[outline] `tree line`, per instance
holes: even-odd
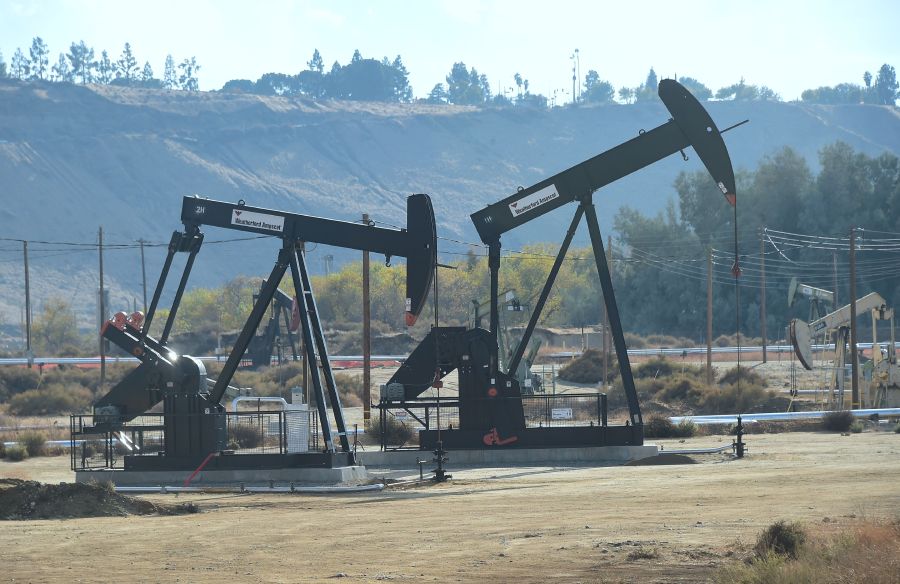
[[[327,99],[386,102],[413,102],[414,96],[409,81],[409,73],[400,56],[379,59],[363,57],[359,50],[355,50],[349,63],[342,65],[336,60],[327,71],[322,54],[316,48],[305,68],[297,73],[268,72],[256,80],[234,79],[224,83],[221,92],[285,96],[299,96],[317,100]],[[35,37],[27,55],[17,47],[9,65],[0,57],[0,77],[10,77],[21,80],[44,80],[53,82],[90,83],[198,91],[197,74],[201,68],[194,56],[177,64],[170,54],[165,59],[162,78],[157,78],[148,60],[141,68],[129,42],[125,44],[120,56],[114,61],[104,49],[97,59],[94,49],[83,41],[75,42],[51,65],[49,48],[40,37]],[[426,103],[487,106],[520,106],[545,108],[557,105],[557,97],[533,92],[529,80],[517,71],[513,76],[514,88],[493,93],[488,76],[462,62],[455,62],[443,82],[436,84],[427,96],[418,100]],[[868,70],[862,75],[863,85],[848,82],[802,91],[802,102],[822,104],[868,104],[893,105],[900,96],[894,67],[883,63],[874,76]],[[575,102],[597,104],[650,102],[657,99],[658,76],[652,66],[644,82],[636,87],[623,86],[617,89],[594,69],[588,70],[576,92]],[[700,81],[688,75],[677,78],[698,100],[781,101],[779,94],[767,86],[748,83],[743,79],[714,91]]]
[[[109,85],[161,89],[175,89],[198,91],[199,85],[197,75],[201,67],[197,62],[196,57],[186,58],[177,64],[171,54],[165,58],[162,78],[157,78],[148,60],[141,67],[130,43],[126,42],[118,58],[113,60],[105,49],[97,56],[93,47],[88,46],[83,40],[71,43],[67,52],[60,52],[56,61],[51,64],[50,48],[41,37],[34,37],[27,54],[20,48],[16,49],[8,66],[0,52],[0,78],[8,77],[20,80]]]

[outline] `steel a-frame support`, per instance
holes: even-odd
[[[326,450],[331,453],[336,451],[332,430],[328,417],[327,403],[330,402],[338,433],[341,451],[350,452],[344,417],[333,373],[328,358],[327,349],[303,253],[298,249],[294,240],[286,239],[274,267],[259,293],[249,316],[231,351],[211,393],[211,400],[218,402],[224,394],[277,289],[289,266],[297,300],[300,304],[300,321],[307,361],[312,364],[310,371],[320,425]],[[324,384],[319,370],[324,374]]]
[[[634,426],[643,424],[642,417],[617,306],[596,212],[590,194],[581,200],[558,253],[521,339],[506,370],[511,374],[516,370],[526,349],[557,276],[582,216],[585,216],[604,300],[609,319],[610,330],[618,360],[620,372],[629,410],[630,425]],[[498,309],[496,297],[492,301],[492,316]],[[496,339],[497,333],[492,317],[492,332]]]

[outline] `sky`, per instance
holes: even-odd
[[[159,78],[168,53],[178,62],[194,55],[201,66],[198,76],[201,90],[219,89],[228,79],[256,79],[266,72],[295,73],[305,68],[315,48],[321,51],[327,70],[335,60],[346,65],[357,48],[365,58],[402,57],[416,98],[425,97],[459,60],[487,75],[494,93],[513,92],[515,73],[529,80],[531,89],[561,103],[572,100],[573,56],[577,48],[579,81],[592,69],[616,87],[641,85],[652,66],[659,77],[693,76],[714,90],[745,79],[746,83],[770,86],[786,100],[798,99],[804,89],[844,82],[862,83],[863,71],[875,72],[885,62],[900,68],[900,3],[890,0],[759,0],[605,1],[453,0],[307,1],[297,0],[153,0],[0,0],[0,51],[8,64],[17,46],[26,53],[34,36],[41,36],[49,46],[53,64],[73,41],[84,40],[98,54],[105,48],[115,61],[128,41],[141,65],[148,60]]]

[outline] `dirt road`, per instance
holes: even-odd
[[[803,433],[751,436],[749,457],[739,461],[716,456],[695,465],[589,468],[453,469],[454,479],[449,484],[392,490],[362,496],[242,495],[199,495],[187,497],[201,506],[202,514],[186,516],[0,522],[0,561],[6,582],[305,582],[331,581],[538,582],[549,578],[563,582],[690,582],[710,580],[720,566],[744,552],[761,528],[780,518],[831,526],[849,523],[854,516],[893,517],[900,509],[900,434],[870,431],[858,435]],[[58,479],[67,458],[0,464],[0,475]],[[730,437],[700,437],[684,443],[661,441],[669,449],[729,443]],[[175,495],[151,497],[174,503]]]

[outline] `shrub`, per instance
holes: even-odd
[[[674,424],[665,416],[655,414],[650,416],[644,426],[644,436],[650,438],[677,438],[690,437],[696,435],[697,427],[691,420],[682,420],[678,425]]]
[[[740,380],[742,384],[766,386],[768,381],[763,376],[749,368],[737,366],[726,371],[719,381],[719,384],[726,385],[736,384]]]
[[[18,442],[25,447],[30,457],[43,456],[47,454],[46,435],[41,432],[30,430],[21,433],[18,437]]]
[[[15,462],[25,460],[28,456],[28,451],[22,444],[17,444],[7,447],[6,452],[6,458],[11,461]]]
[[[642,546],[637,549],[632,551],[627,554],[627,560],[632,561],[643,559],[655,559],[659,557],[658,551],[654,548],[650,548]]]
[[[344,406],[351,407],[358,407],[363,405],[364,391],[363,379],[361,375],[352,375],[341,373],[335,373],[335,382],[337,386],[341,402]]]
[[[578,383],[597,383],[601,381],[603,377],[603,355],[601,351],[594,349],[588,349],[579,356],[571,361],[559,370],[559,378],[563,380]]]
[[[781,520],[774,523],[761,532],[754,548],[757,557],[762,558],[770,554],[775,554],[795,558],[806,540],[807,536],[805,531],[799,523],[788,523]]]
[[[774,396],[773,392],[769,391],[758,385],[741,384],[739,390],[737,384],[709,388],[700,398],[698,406],[700,413],[711,414],[740,413],[750,411],[763,405]]]
[[[366,435],[376,441],[391,445],[403,445],[412,440],[415,434],[414,430],[405,423],[388,414],[387,414],[385,431],[383,434],[379,419],[374,417],[367,422],[365,429]]]
[[[89,407],[92,401],[92,395],[89,389],[82,386],[66,387],[60,384],[50,384],[38,389],[28,390],[13,397],[9,402],[8,411],[12,415],[27,416],[54,415],[68,413],[82,413]]]
[[[265,440],[262,428],[254,424],[246,424],[236,423],[228,425],[228,447],[234,450],[256,448],[262,446]]]
[[[15,395],[28,390],[37,388],[40,384],[41,380],[40,374],[37,369],[30,369],[23,367],[2,367],[0,370],[0,400],[5,401]]]
[[[850,425],[849,430],[852,433],[861,433],[864,428],[863,422],[859,419],[855,419]]]
[[[834,411],[826,413],[822,419],[822,428],[827,431],[836,432],[846,432],[849,430],[855,419],[853,415],[850,411],[843,410],[841,411]]]

